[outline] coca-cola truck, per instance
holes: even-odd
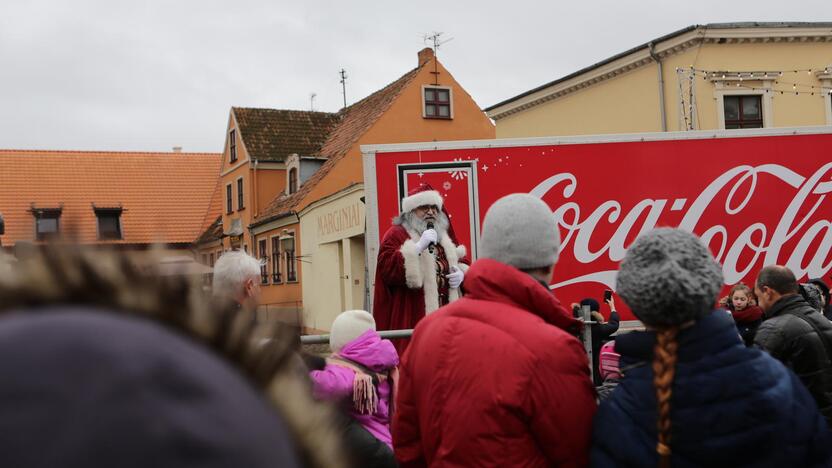
[[[566,304],[591,296],[601,302],[604,289],[615,289],[617,268],[631,242],[640,234],[658,226],[678,226],[701,236],[723,267],[726,289],[739,281],[752,285],[760,268],[772,264],[785,264],[801,279],[821,277],[828,281],[832,264],[832,127],[817,127],[488,140],[363,146],[369,279],[373,281],[379,242],[400,209],[400,199],[416,184],[427,182],[443,195],[455,232],[474,260],[477,256],[481,222],[491,203],[508,193],[525,192],[541,198],[553,209],[563,242],[551,289]],[[625,322],[635,320],[621,300],[617,304]]]

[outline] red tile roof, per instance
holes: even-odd
[[[420,65],[385,87],[360,101],[339,112],[341,119],[328,136],[320,151],[321,156],[326,157],[327,161],[306,181],[302,185],[298,191],[291,195],[280,194],[267,207],[255,225],[263,224],[294,210],[317,184],[329,173],[348,152],[359,138],[385,113],[401,92],[417,75],[421,67]]]
[[[288,156],[294,153],[304,156],[317,156],[331,131],[339,119],[338,114],[325,112],[235,107],[231,109],[235,116],[240,133],[250,157],[262,161],[285,161]]]
[[[4,247],[22,241],[35,241],[33,209],[62,207],[60,230],[63,235],[82,243],[147,244],[159,242],[170,243],[192,243],[217,217],[209,208],[215,192],[222,159],[220,154],[208,153],[85,152],[76,151],[0,150],[0,211],[6,220],[6,234],[0,238]],[[122,240],[102,241],[97,240],[97,220],[93,207],[121,207]]]

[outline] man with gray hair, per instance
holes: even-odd
[[[261,262],[243,251],[236,250],[223,253],[214,265],[212,286],[214,295],[233,300],[243,307],[253,310],[259,303],[260,291]]]
[[[402,466],[587,466],[592,418],[596,408],[587,355],[579,341],[568,332],[579,324],[549,290],[560,244],[558,227],[550,208],[539,198],[526,194],[513,194],[494,202],[484,219],[481,238],[481,257],[465,274],[466,295],[421,320],[400,366],[397,406],[392,429],[396,456]]]
[[[800,294],[798,282],[793,272],[785,266],[773,265],[762,268],[756,281],[755,292],[759,306],[764,310],[764,319],[755,336],[754,343],[793,370],[810,392],[828,423],[832,425],[832,324],[808,304]]]

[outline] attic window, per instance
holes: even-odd
[[[423,117],[430,119],[453,119],[452,106],[452,95],[451,88],[447,87],[431,87],[425,86],[423,89]]]
[[[35,218],[35,234],[36,240],[45,240],[56,236],[59,232],[59,223],[62,210],[61,208],[46,208],[42,209],[33,209],[32,212]]]
[[[236,130],[232,129],[229,134],[229,146],[230,162],[233,163],[237,161],[236,142]]]
[[[122,239],[122,232],[120,218],[122,212],[122,208],[95,208],[95,213],[97,218],[98,228],[98,236],[99,240],[115,240]]]

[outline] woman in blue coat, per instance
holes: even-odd
[[[701,241],[690,233],[675,229],[657,229],[638,239],[630,248],[620,268],[616,290],[648,330],[621,335],[616,339],[616,351],[621,354],[621,370],[625,376],[610,398],[602,403],[595,417],[591,465],[598,467],[716,467],[720,466],[787,467],[818,467],[832,465],[832,445],[827,427],[812,398],[794,374],[764,352],[744,346],[729,315],[711,309],[723,284],[721,268]]]

